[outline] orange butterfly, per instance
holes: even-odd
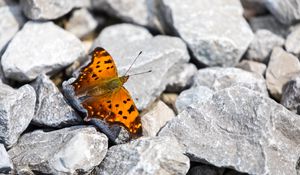
[[[123,76],[119,77],[117,71],[116,66],[113,59],[107,51],[104,48],[96,47],[92,53],[92,61],[87,66],[82,68],[80,72],[79,77],[71,84],[75,89],[76,96],[87,96],[87,98],[81,102],[82,106],[88,111],[88,115],[86,119],[93,118],[99,118],[104,120],[109,123],[118,123],[123,125],[130,133],[135,134],[141,129],[141,123],[138,110],[135,105],[133,100],[128,92],[123,85],[127,81],[129,77],[128,75]]]

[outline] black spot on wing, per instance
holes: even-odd
[[[123,115],[121,114],[124,112],[120,111],[118,113],[119,115]]]
[[[112,60],[110,59],[103,62],[106,64],[112,63]]]
[[[134,105],[131,105],[129,109],[127,110],[130,115],[132,111],[133,113],[135,110]]]

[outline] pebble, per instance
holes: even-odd
[[[299,44],[300,40],[300,26],[296,26],[292,32],[287,36],[285,43],[285,47],[288,52],[293,54],[299,57],[300,55],[300,48]]]
[[[13,165],[7,152],[3,144],[0,143],[0,158],[1,156],[0,163],[0,173],[8,173],[13,169]]]
[[[259,62],[248,60],[242,60],[241,62],[236,65],[236,67],[247,71],[256,73],[262,76],[266,75],[265,74],[266,68],[267,68],[265,64]]]
[[[287,108],[292,111],[296,113],[298,111],[296,110],[300,108],[300,98],[299,100],[300,92],[300,78],[298,73],[297,77],[294,78],[287,82],[283,87],[282,93],[282,97],[280,103]]]

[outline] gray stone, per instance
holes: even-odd
[[[286,1],[278,0],[264,0],[265,4],[268,9],[281,23],[286,24],[290,24],[296,21],[300,20],[300,5],[299,7],[300,1],[298,0],[290,0]]]
[[[264,16],[259,16],[250,18],[249,23],[253,31],[256,32],[261,29],[265,29],[271,31],[271,32],[284,38],[286,37],[289,32],[288,26],[284,25],[280,23],[271,15],[266,15]]]
[[[0,143],[0,173],[7,173],[13,169],[13,165],[7,152],[3,144]]]
[[[17,145],[12,148],[8,152],[16,168],[28,167],[34,172],[38,174],[83,174],[88,173],[103,160],[106,154],[108,146],[108,141],[105,135],[97,132],[95,128],[87,126],[73,126],[75,127],[66,128],[49,132],[45,132],[41,130],[37,130],[23,135],[20,139]]]
[[[175,105],[177,97],[178,97],[178,94],[174,93],[162,93],[162,95],[160,97],[161,100],[171,108],[174,109],[172,110],[176,112],[175,113],[177,112],[176,105]]]
[[[78,124],[83,121],[81,118],[72,107],[69,106],[61,93],[52,81],[45,75],[40,75],[32,84],[36,92],[37,96],[37,101],[35,109],[35,116],[32,121],[36,125],[41,126],[54,127],[61,127],[74,125]]]
[[[174,117],[175,117],[175,114],[173,110],[168,107],[165,103],[159,100],[159,101],[152,105],[152,106],[146,114],[142,115],[141,119],[142,125],[143,136],[152,136],[154,137],[163,126],[170,120]]]
[[[160,175],[174,175],[172,174],[182,175],[186,174],[189,168],[189,160],[183,153],[183,146],[177,143],[176,139],[167,137],[145,137],[133,141],[129,143],[115,146],[113,146],[109,149],[106,157],[100,165],[99,171],[96,173],[99,175],[136,175],[134,174],[145,175],[153,174]]]
[[[295,26],[297,27],[294,27],[293,31],[288,35],[285,43],[285,49],[289,52],[294,54],[298,56],[300,56],[300,48],[299,44],[300,40],[300,26]]]
[[[35,79],[39,74],[46,73],[51,74],[69,65],[74,61],[84,55],[84,49],[82,43],[73,35],[67,32],[61,28],[51,22],[34,22],[30,21],[25,24],[21,31],[16,34],[16,35],[10,43],[3,55],[1,61],[6,78],[7,77],[19,81],[29,81]]]
[[[297,112],[297,108],[300,107],[300,79],[299,74],[298,76],[289,81],[284,85],[282,95],[281,101],[280,103],[284,106],[290,110],[294,112]]]
[[[281,37],[277,35],[274,34],[268,30],[264,29],[261,29],[256,31],[255,36],[248,49],[246,53],[246,58],[248,59],[257,61],[262,62],[267,62],[267,60],[269,57],[272,50],[275,46],[281,46],[284,44],[285,40]]]
[[[65,27],[67,31],[69,31],[79,38],[82,38],[86,36],[95,30],[97,26],[97,21],[87,9],[83,8],[81,9],[80,9],[73,11],[72,15],[67,23]]]
[[[29,85],[25,85],[16,90],[7,85],[0,83],[0,139],[0,143],[3,143],[6,147],[10,147],[17,142],[18,138],[27,127],[34,116],[34,111],[36,99],[36,95],[34,89]]]
[[[117,25],[111,26],[103,30],[98,37],[92,47],[101,46],[107,50],[111,55],[113,57],[118,69],[119,75],[122,76],[126,72],[133,61],[140,51],[143,52],[134,64],[128,74],[144,72],[151,69],[153,72],[135,76],[131,76],[125,86],[128,89],[136,103],[137,107],[142,110],[152,103],[165,89],[168,84],[173,83],[169,81],[170,77],[174,76],[173,71],[175,66],[181,65],[188,62],[190,58],[186,46],[182,40],[176,37],[164,36],[160,35],[152,37],[145,29],[128,24]]]
[[[194,77],[193,87],[201,86],[205,86],[213,90],[213,91],[217,91],[226,88],[237,85],[248,88],[261,93],[267,96],[268,96],[265,79],[260,75],[258,74],[246,71],[236,68],[219,68],[215,67],[217,68],[210,68],[200,69],[196,75]]]
[[[185,145],[186,153],[192,161],[205,162],[212,164],[218,167],[229,167],[238,171],[253,174],[297,174],[296,166],[297,167],[300,151],[299,147],[300,143],[300,118],[273,100],[260,93],[240,86],[235,86],[218,91],[208,100],[204,103],[200,103],[195,107],[189,107],[172,120],[160,131],[159,136],[175,136],[179,142]]]
[[[206,101],[208,99],[213,95],[214,91],[209,88],[205,86],[197,86],[184,91],[180,93],[176,100],[176,108],[178,113],[179,113],[191,105]]]
[[[1,58],[1,54],[8,43],[18,31],[21,28],[25,21],[25,19],[22,15],[22,12],[20,8],[17,4],[8,4],[10,5],[6,5],[0,6],[0,56]]]
[[[160,4],[160,10],[166,21],[166,23],[174,33],[180,36],[188,45],[196,59],[205,64],[211,66],[232,66],[239,62],[240,59],[248,47],[253,38],[253,34],[248,24],[242,15],[243,9],[239,1],[235,0],[219,1],[221,0],[200,0],[196,1],[192,0],[185,1],[184,6],[181,0],[162,0]]]
[[[248,60],[244,60],[242,61],[236,65],[236,67],[250,72],[254,72],[263,76],[265,74],[266,68],[267,68],[265,64],[259,62]]]
[[[188,63],[186,64],[182,64],[177,66],[172,69],[170,74],[174,76],[169,77],[169,82],[170,82],[167,86],[166,91],[169,92],[181,92],[182,90],[187,88],[191,86],[192,82],[192,79],[193,75],[197,73],[197,69],[195,65],[193,64]]]
[[[277,47],[273,49],[269,63],[266,72],[266,79],[267,87],[270,93],[275,99],[280,100],[282,93],[282,89],[285,84],[290,80],[291,80],[293,76],[299,72],[300,72],[300,63],[297,57],[293,56],[293,55],[288,53],[281,48]]]
[[[71,0],[73,1],[67,0],[53,0],[49,1],[39,0],[22,0],[20,2],[22,6],[24,14],[29,18],[35,20],[52,20],[61,17],[69,12],[74,8],[79,7],[89,7],[91,4],[90,0]]]

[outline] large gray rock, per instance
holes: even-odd
[[[255,36],[248,49],[246,53],[246,58],[257,61],[262,62],[267,62],[267,60],[269,57],[272,50],[275,46],[281,46],[284,44],[285,40],[281,37],[272,33],[271,31],[265,29],[261,29],[256,31]]]
[[[34,116],[34,111],[36,99],[36,95],[34,89],[29,85],[25,85],[16,90],[4,84],[0,83],[0,143],[3,143],[6,147],[10,147],[17,142],[18,138],[27,127]]]
[[[7,152],[3,144],[0,143],[0,173],[7,173],[13,169],[13,165]]]
[[[300,63],[298,59],[298,58],[278,47],[277,47],[273,49],[268,66],[266,72],[266,79],[267,87],[270,93],[275,99],[280,100],[282,94],[282,90],[283,86],[297,74],[300,72]]]
[[[280,103],[284,106],[290,110],[294,112],[297,112],[297,109],[300,108],[300,78],[298,73],[298,76],[287,82],[283,87],[281,102]]]
[[[67,66],[80,57],[82,57],[84,53],[84,49],[82,43],[73,35],[67,32],[61,28],[51,22],[34,22],[30,21],[25,24],[21,31],[16,34],[16,35],[10,43],[3,55],[1,61],[6,78],[7,77],[19,81],[29,81],[35,79],[39,74],[46,73],[50,74],[55,72]]]
[[[243,9],[239,1],[235,0],[219,1],[221,0],[197,0],[199,1],[189,0],[185,1],[183,6],[182,0],[162,0],[160,4],[160,10],[167,26],[169,26],[172,31],[183,39],[191,50],[196,59],[205,64],[211,66],[233,66],[238,62],[248,47],[253,38],[253,34],[248,24],[242,15]]]
[[[89,7],[91,4],[90,0],[71,0],[73,1],[67,0],[53,0],[49,1],[39,0],[22,0],[20,2],[22,6],[24,14],[29,18],[35,20],[51,20],[56,19],[66,14],[72,10],[73,8],[80,7]]]
[[[192,161],[207,162],[218,167],[229,167],[238,171],[253,174],[291,174],[296,175],[298,170],[296,170],[299,162],[300,148],[299,150],[300,141],[299,137],[300,131],[300,118],[273,100],[261,94],[247,88],[235,86],[218,91],[208,100],[203,103],[199,103],[196,107],[189,107],[172,120],[160,131],[159,136],[175,136],[179,142],[185,145],[186,153]]]
[[[266,5],[266,6],[268,9],[281,23],[286,24],[290,24],[296,21],[300,20],[300,5],[299,7],[300,1],[298,0],[290,0],[286,1],[278,0],[266,0],[264,1]]]
[[[298,56],[300,56],[300,48],[299,44],[300,40],[300,26],[296,26],[292,32],[288,35],[285,43],[285,47],[287,51],[294,54]]]
[[[210,68],[200,69],[196,75],[194,77],[193,83],[193,87],[201,86],[205,86],[215,91],[216,91],[233,86],[240,85],[238,86],[246,87],[253,90],[261,93],[267,96],[268,96],[267,88],[266,87],[266,83],[264,79],[261,75],[236,68],[219,68],[215,67],[217,68]]]
[[[129,143],[120,145],[114,146],[109,149],[106,157],[100,165],[99,171],[96,173],[99,175],[133,175],[137,174],[142,175],[148,175],[152,174],[159,175],[174,175],[172,174],[182,175],[186,174],[189,168],[189,160],[183,153],[183,147],[174,138],[164,137],[145,137],[133,141]]]
[[[96,29],[97,25],[97,21],[87,9],[83,8],[81,9],[80,9],[73,11],[72,15],[66,25],[65,28],[69,31],[75,35],[79,38],[82,38],[86,36]]]
[[[21,28],[25,21],[25,19],[22,15],[22,12],[20,8],[17,4],[8,4],[10,5],[6,5],[0,6],[0,56],[8,42],[12,39],[14,35],[18,32],[19,28]]]
[[[40,126],[55,127],[61,127],[74,125],[78,124],[83,121],[81,118],[71,106],[69,106],[61,93],[54,83],[45,75],[40,75],[32,84],[36,92],[37,96],[37,100],[35,110],[35,116],[32,121],[36,125]]]
[[[105,135],[98,132],[93,127],[77,126],[71,127],[49,132],[45,132],[41,130],[37,130],[33,132],[25,134],[21,137],[17,145],[10,149],[8,153],[17,169],[24,167],[26,167],[38,174],[77,174],[80,172],[81,174],[88,173],[103,160],[106,154],[108,146],[108,141]]]
[[[263,76],[264,76],[266,69],[267,68],[265,64],[259,62],[248,60],[244,60],[242,61],[236,65],[236,67],[250,72],[254,72]]]

